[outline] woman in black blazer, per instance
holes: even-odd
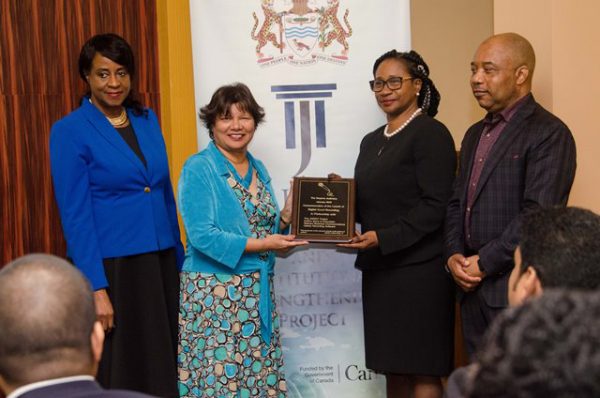
[[[441,378],[451,371],[453,359],[454,296],[452,280],[444,269],[442,254],[442,232],[446,205],[450,195],[456,167],[456,156],[453,140],[447,128],[432,117],[437,113],[440,96],[429,76],[429,68],[418,53],[391,50],[377,59],[373,69],[374,79],[370,83],[378,104],[387,116],[387,124],[366,135],[362,141],[355,169],[357,196],[356,209],[362,232],[349,243],[340,246],[359,249],[355,265],[363,272],[363,303],[366,361],[367,367],[386,375],[388,397],[404,396],[425,397],[442,397]]]

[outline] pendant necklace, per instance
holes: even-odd
[[[247,157],[248,165],[248,169],[245,176],[242,178],[235,168],[233,163],[228,158],[227,166],[234,179],[247,190],[248,190],[251,184],[253,176],[253,171],[254,169],[251,161]]]

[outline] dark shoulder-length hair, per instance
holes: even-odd
[[[83,46],[80,53],[78,64],[80,77],[88,84],[87,78],[92,67],[92,62],[97,52],[103,56],[124,67],[129,74],[132,80],[135,74],[135,63],[132,49],[125,39],[113,33],[105,33],[96,35],[89,39]],[[136,115],[147,115],[147,111],[144,107],[135,97],[136,96],[131,89],[123,104],[126,108],[131,108]]]
[[[233,83],[235,84],[220,86],[214,93],[211,98],[210,102],[199,110],[199,117],[209,132],[211,140],[214,136],[212,130],[215,124],[217,117],[222,116],[230,116],[230,107],[236,103],[240,110],[251,114],[256,127],[263,121],[265,116],[264,109],[257,103],[249,88],[244,83]]]
[[[419,79],[423,82],[418,99],[418,105],[423,111],[433,118],[437,113],[441,97],[439,92],[429,76],[429,68],[420,54],[412,50],[408,52],[399,52],[394,49],[387,52],[380,56],[375,62],[373,66],[373,75],[375,76],[377,69],[382,62],[388,59],[395,59],[401,62],[406,66],[411,77]]]

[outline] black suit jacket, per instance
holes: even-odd
[[[19,398],[151,398],[151,396],[137,392],[121,390],[104,390],[99,384],[94,381],[74,381],[49,386],[36,389],[19,396]]]
[[[523,214],[535,208],[566,204],[574,178],[576,166],[576,152],[574,139],[568,128],[561,120],[541,107],[530,94],[505,127],[492,149],[482,171],[471,212],[471,248],[479,254],[481,263],[486,273],[480,288],[487,305],[491,307],[505,307],[507,303],[507,289],[508,277],[513,267],[513,252],[519,240],[520,224]],[[462,142],[458,174],[447,210],[445,232],[445,254],[447,258],[456,253],[465,254],[464,224],[468,185],[475,154],[483,128],[483,120],[468,129]]]
[[[355,264],[360,270],[402,266],[423,262],[442,255],[444,218],[447,202],[450,196],[456,168],[456,154],[452,136],[442,123],[426,115],[419,115],[405,129],[388,140],[383,137],[383,126],[364,136],[355,168],[357,221],[361,223],[362,231],[376,230],[380,247],[359,251]]]

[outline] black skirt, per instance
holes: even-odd
[[[100,384],[106,388],[128,389],[162,397],[178,397],[177,384],[177,351],[179,288],[179,276],[174,248],[166,250],[124,257],[105,259],[104,266],[109,285],[108,294],[114,309],[115,329],[107,333],[97,377]]]
[[[453,367],[454,295],[454,284],[444,268],[442,258],[437,258],[426,262],[402,267],[363,271],[363,304],[366,366],[379,373],[430,376],[447,376]]]

